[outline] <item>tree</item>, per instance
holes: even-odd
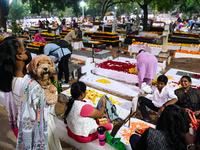
[[[101,19],[102,21],[104,17],[106,12],[107,12],[108,8],[114,5],[124,3],[134,2],[136,0],[102,0],[104,1],[100,1],[102,2],[102,7],[103,5],[102,10]]]
[[[98,3],[98,6],[101,6],[101,19],[102,21],[108,9],[113,6],[117,4],[124,3],[134,2],[136,0],[90,0],[88,1],[89,3],[95,5],[93,4],[97,5]]]
[[[143,27],[143,31],[147,31],[147,27],[148,13],[148,6],[156,6],[159,11],[164,11],[162,10],[166,11],[173,7],[173,6],[179,4],[184,3],[186,3],[184,2],[188,0],[165,0],[161,1],[155,0],[135,0],[143,10],[144,14]]]
[[[24,11],[24,8],[22,4],[20,3],[12,3],[12,4],[9,11],[8,18],[12,20],[13,21],[17,21],[15,20],[22,19],[24,17],[24,13],[23,15]]]
[[[185,13],[183,14],[187,14],[190,18],[191,16],[191,14],[194,13],[199,13],[200,11],[200,2],[197,0],[187,0],[186,2],[181,4],[180,6],[179,4],[179,11]]]
[[[78,13],[79,9],[78,3],[79,5],[79,0],[22,0],[23,3],[27,2],[31,5],[30,6],[31,13],[35,14],[35,13],[39,15],[42,10],[47,10],[47,11],[52,13],[54,9],[55,10],[56,9],[60,11],[64,11],[66,7],[73,7],[73,12]]]
[[[3,27],[6,32],[6,24],[7,18],[6,17],[8,14],[10,8],[11,2],[8,0],[0,0],[0,27]]]

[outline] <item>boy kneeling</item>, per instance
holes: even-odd
[[[140,108],[143,118],[146,122],[150,122],[150,119],[146,109],[146,106],[152,110],[153,110],[161,114],[164,109],[167,105],[171,105],[176,103],[178,101],[176,96],[173,91],[172,91],[167,87],[166,87],[168,80],[168,78],[164,75],[160,75],[157,79],[157,86],[152,86],[152,90],[153,96],[152,100],[147,99],[147,98],[142,96],[138,99],[140,106]]]

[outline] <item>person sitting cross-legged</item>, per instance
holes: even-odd
[[[175,95],[173,91],[172,91],[166,86],[168,81],[168,79],[165,75],[161,75],[157,78],[157,82],[156,86],[152,86],[152,90],[153,96],[152,100],[146,98],[141,96],[138,100],[140,105],[140,109],[144,120],[148,122],[150,122],[150,119],[146,109],[146,106],[152,110],[153,110],[161,114],[164,109],[167,105],[175,104],[178,100],[177,101],[177,96]]]
[[[109,121],[107,124],[102,125],[98,125],[95,119],[96,118],[108,117],[105,114],[106,99],[105,96],[102,100],[102,106],[99,110],[95,108],[92,107],[92,105],[88,104],[84,101],[84,99],[86,95],[86,84],[80,81],[74,83],[73,83],[71,87],[71,97],[68,103],[67,104],[67,108],[64,115],[64,122],[68,124],[67,125],[68,136],[81,143],[86,143],[94,140],[97,139],[97,127],[100,126],[104,126],[106,129],[106,131],[112,130],[112,125]]]

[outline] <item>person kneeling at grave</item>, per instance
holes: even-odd
[[[196,117],[197,115],[199,120],[200,116],[200,91],[198,89],[194,88],[191,87],[192,81],[190,77],[188,76],[182,76],[180,80],[182,88],[177,89],[175,90],[175,94],[176,94],[178,98],[178,102],[175,104],[177,105],[181,107],[181,108],[187,112],[189,111],[187,110],[192,110],[194,113]]]
[[[153,93],[153,97],[152,100],[151,100],[147,98],[142,96],[138,99],[140,106],[140,108],[144,121],[149,122],[150,122],[150,119],[148,114],[146,108],[147,107],[154,111],[159,112],[157,113],[161,114],[165,107],[169,105],[175,104],[178,100],[177,101],[177,96],[175,95],[173,91],[172,91],[166,86],[168,81],[168,78],[164,75],[160,75],[157,79],[157,81],[156,86],[152,86],[151,91]]]
[[[86,103],[86,101],[82,100],[85,98],[86,94],[86,87],[85,83],[79,81],[72,84],[71,89],[71,97],[68,103],[67,104],[67,110],[65,111],[64,118],[64,122],[67,124],[68,136],[81,143],[86,143],[94,140],[97,139],[97,127],[99,126],[94,118],[100,118],[107,117],[104,112],[105,112],[106,99],[105,96],[102,100],[103,104],[100,110],[99,110],[95,108],[94,109],[92,105]],[[108,124],[101,125],[105,127],[107,131],[112,129],[112,124],[110,123],[106,123]]]

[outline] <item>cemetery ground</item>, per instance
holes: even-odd
[[[0,106],[0,148],[2,150],[14,150],[15,148],[17,139],[16,138],[9,126],[7,111],[5,107],[4,106]],[[200,59],[184,58],[172,58],[171,63],[165,68],[167,69],[162,72],[164,73],[170,69],[171,68],[179,69],[188,71],[200,73]],[[64,150],[73,150],[76,148],[71,147],[71,146],[64,142],[61,142],[63,149]],[[150,117],[152,118],[152,123],[156,124],[157,115],[154,114],[156,113],[150,113]],[[117,47],[113,47],[111,50],[111,54],[114,55],[118,55],[117,50],[118,52],[118,48]],[[124,57],[132,57],[134,56],[129,56],[129,53],[125,54],[121,53],[119,53],[119,56]],[[138,109],[135,117],[142,119],[141,114],[139,110]],[[132,100],[132,98],[123,96],[117,95],[118,96],[128,100]],[[71,84],[77,80],[73,79],[71,80],[70,81],[70,85]],[[172,56],[173,55],[173,51],[170,51],[170,55]],[[120,51],[123,51],[123,48],[119,48]]]

